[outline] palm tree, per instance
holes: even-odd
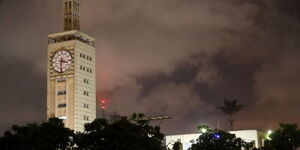
[[[221,110],[226,114],[229,115],[230,119],[228,120],[230,124],[231,128],[232,131],[233,129],[233,125],[235,120],[232,119],[232,116],[239,111],[243,109],[244,105],[239,105],[237,104],[237,100],[235,99],[224,99],[224,106],[222,106],[216,107]]]

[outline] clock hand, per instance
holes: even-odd
[[[60,72],[62,72],[62,64],[63,60],[61,58],[60,63]]]

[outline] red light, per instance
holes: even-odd
[[[99,107],[104,110],[105,108],[106,110],[106,106],[107,100],[103,98],[99,99],[98,103],[99,101]]]

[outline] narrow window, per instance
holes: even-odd
[[[66,93],[66,91],[58,91],[57,95],[65,95]]]
[[[65,102],[64,104],[58,104],[58,108],[65,107],[66,107],[66,106]]]

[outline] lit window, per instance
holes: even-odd
[[[65,116],[60,116],[62,117],[57,117],[62,120],[66,120],[68,118]]]

